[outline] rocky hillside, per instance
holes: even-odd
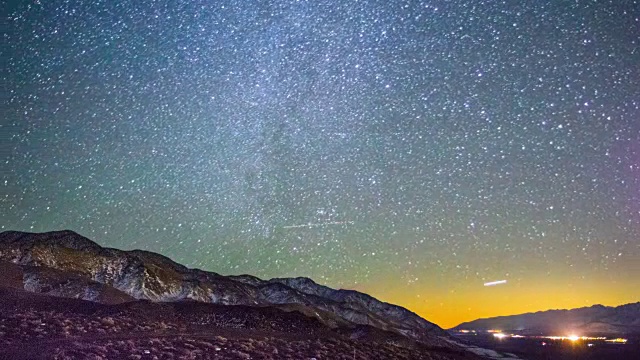
[[[136,250],[126,251],[102,247],[90,240],[72,231],[65,231],[42,233],[7,232],[0,233],[0,260],[5,262],[0,269],[4,274],[13,274],[3,278],[4,286],[20,288],[33,292],[88,300],[109,304],[123,303],[135,299],[141,299],[159,302],[171,302],[187,300],[209,303],[231,305],[277,306],[285,310],[297,310],[315,318],[329,327],[336,327],[348,324],[365,326],[404,336],[429,346],[451,346],[441,338],[448,336],[442,329],[404,308],[379,301],[368,295],[354,291],[332,289],[318,284],[307,278],[291,278],[264,280],[251,276],[226,276],[196,269],[190,269],[156,253]]]
[[[75,359],[209,359],[232,360],[252,359],[273,360],[289,359],[398,360],[480,360],[480,358],[459,347],[429,347],[409,340],[405,337],[364,325],[331,329],[316,319],[294,311],[288,312],[272,307],[261,307],[241,305],[221,305],[189,301],[157,302],[138,300],[109,305],[77,299],[54,297],[0,286],[0,359],[24,360]]]

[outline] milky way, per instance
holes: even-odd
[[[407,307],[444,326],[485,315],[638,300],[640,239],[640,1],[61,1],[45,1],[12,1],[4,5],[2,132],[1,152],[2,200],[0,212],[2,230],[47,231],[71,228],[105,246],[127,249],[140,248],[162,253],[186,265],[226,274],[249,273],[262,277],[307,276],[331,286],[357,289]],[[505,278],[509,284],[486,288],[482,283]]]

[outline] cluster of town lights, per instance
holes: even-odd
[[[619,338],[609,339],[605,337],[598,337],[580,336],[573,334],[566,336],[526,336],[515,334],[505,334],[502,330],[490,329],[483,332],[494,334],[493,335],[496,339],[513,338],[533,338],[555,340],[566,340],[574,342],[583,341],[603,341],[607,343],[620,344],[625,344],[628,340],[623,338]],[[458,330],[458,332],[465,334],[470,333],[474,334],[484,331],[469,330],[463,330]],[[589,344],[590,347],[594,344]]]
[[[612,339],[608,339],[605,337],[598,337],[580,336],[572,334],[567,336],[529,336],[529,338],[536,338],[554,340],[568,340],[573,342],[582,341],[589,341],[598,340],[607,342],[612,343],[623,344],[627,342],[627,339],[619,338]],[[506,334],[498,330],[489,330],[488,332],[493,334],[494,337],[499,339],[508,338],[526,338],[522,335],[512,334]]]

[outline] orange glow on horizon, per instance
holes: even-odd
[[[429,321],[434,323],[445,329],[451,328],[465,322],[483,318],[512,315],[555,309],[570,309],[591,306],[597,304],[608,306],[617,306],[638,301],[632,290],[638,288],[637,281],[630,280],[615,282],[608,279],[592,276],[573,282],[567,287],[567,279],[530,281],[530,285],[524,286],[524,281],[518,283],[514,281],[508,285],[497,287],[483,287],[481,283],[456,284],[452,287],[448,284],[439,284],[439,286],[427,287],[417,296],[414,289],[402,286],[402,284],[385,279],[373,284],[362,285],[362,290],[383,301],[403,306]]]

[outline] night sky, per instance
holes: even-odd
[[[329,286],[359,290],[408,308],[445,328],[480,317],[596,304],[616,305],[640,299],[640,1],[623,0],[601,1],[389,1],[234,1],[49,0],[2,2],[2,85],[0,229],[30,231],[74,230],[105,246],[158,252],[188,266],[228,274],[248,273],[264,278],[305,275]],[[506,279],[508,283],[486,288],[484,282]]]

